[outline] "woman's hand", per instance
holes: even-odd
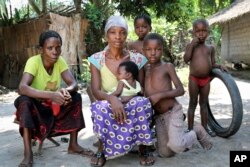
[[[63,94],[59,91],[55,92],[53,92],[51,100],[56,103],[62,105],[65,103],[65,98]]]
[[[65,101],[63,105],[65,105],[72,101],[72,98],[68,90],[64,88],[60,89],[59,92],[61,92],[63,95],[65,99]]]
[[[116,96],[112,96],[110,99],[111,107],[115,120],[119,123],[117,124],[122,124],[124,123],[126,119],[126,115],[123,104],[121,102]]]

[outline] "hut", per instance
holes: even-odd
[[[0,85],[10,88],[17,88],[20,79],[22,75],[23,69],[28,58],[39,53],[39,50],[37,46],[40,33],[47,30],[54,30],[58,32],[62,37],[63,42],[62,49],[62,55],[66,60],[72,70],[74,70],[78,67],[81,62],[82,57],[85,53],[86,48],[85,47],[84,37],[87,29],[88,24],[87,20],[81,18],[80,14],[76,14],[70,17],[63,16],[53,13],[49,13],[33,20],[30,20],[24,23],[14,25],[7,27],[0,27]]]
[[[235,63],[241,63],[243,62],[247,64],[250,64],[250,0],[236,0],[235,2],[231,4],[231,6],[225,9],[220,11],[209,18],[208,19],[209,24],[212,25],[218,24],[222,29],[221,40],[221,55],[222,59],[230,63],[234,62]]]

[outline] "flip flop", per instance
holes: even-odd
[[[154,156],[153,155],[152,152],[148,150],[144,150],[141,154],[140,152],[140,165],[145,166],[151,166],[155,163],[155,159],[151,158],[153,159],[150,161],[146,160],[149,158]]]
[[[94,155],[91,160],[91,166],[94,167],[101,167],[105,165],[106,161],[106,159],[103,153],[104,152],[98,152],[95,154]],[[97,158],[96,159],[95,163],[92,163],[93,161],[92,162],[93,158]]]
[[[216,133],[210,129],[205,129],[210,136],[212,137],[216,137]]]
[[[91,157],[95,154],[94,153],[92,150],[88,149],[82,149],[84,150],[76,151],[68,151],[68,154],[79,155],[83,156],[84,157]]]
[[[93,143],[94,148],[95,147],[98,147],[100,143],[99,142],[98,140],[97,142]]]

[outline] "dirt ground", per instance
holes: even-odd
[[[236,134],[228,138],[224,138],[218,137],[212,138],[213,144],[214,145],[212,149],[208,151],[203,150],[197,143],[191,151],[182,153],[170,158],[159,158],[156,152],[154,152],[156,159],[155,167],[162,167],[166,166],[171,167],[229,167],[229,154],[231,150],[250,150],[250,92],[249,94],[250,83],[245,81],[246,80],[235,79],[236,82],[240,91],[243,104],[243,119],[241,127]],[[17,96],[17,93],[10,91],[8,94],[0,95],[0,167],[14,167],[19,164],[23,157],[23,150],[22,139],[19,134],[17,125],[13,123],[15,109],[13,104],[14,100]],[[89,159],[75,155],[71,155],[67,154],[67,148],[68,144],[61,141],[62,137],[68,138],[70,136],[66,135],[54,138],[61,144],[59,147],[55,147],[52,143],[45,139],[42,156],[34,156],[34,167],[90,167]],[[229,96],[223,84],[219,81],[214,80],[211,84],[210,102],[212,110],[218,119],[222,120],[223,124],[228,125],[230,122],[230,117],[232,113],[230,109],[231,103]],[[93,150],[97,149],[91,145],[97,140],[93,134],[89,106],[90,102],[87,96],[83,90],[82,94],[83,102],[83,112],[87,127],[80,131],[78,139],[80,144]],[[122,157],[112,160],[107,161],[105,166],[110,167],[119,167],[140,166],[139,164],[138,155],[134,154],[129,154]],[[183,97],[178,98],[179,101],[183,106],[185,113],[188,106],[188,91]],[[199,108],[197,108],[196,115],[196,121],[199,121]],[[33,151],[36,152],[37,146],[33,146]]]

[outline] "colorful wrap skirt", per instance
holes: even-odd
[[[14,104],[16,108],[16,118],[20,125],[19,130],[21,135],[23,135],[23,128],[27,128],[31,129],[32,133],[32,138],[37,139],[42,142],[46,137],[51,136],[57,136],[69,133],[73,131],[78,131],[85,127],[85,125],[82,110],[82,101],[80,93],[75,93],[71,94],[72,98],[72,101],[66,105],[60,107],[60,113],[55,117],[50,106],[46,106],[42,104],[42,102],[30,97],[26,96],[20,96],[15,100]]]
[[[94,132],[97,136],[102,142],[103,146],[103,152],[106,158],[110,159],[121,156],[127,153],[136,145],[153,145],[151,131],[149,126],[152,118],[152,109],[150,101],[146,97],[136,96],[127,103],[124,108],[127,115],[127,118],[123,124],[118,124],[114,117],[112,112],[110,103],[107,101],[97,101],[91,104],[91,108],[93,124],[93,128]]]

